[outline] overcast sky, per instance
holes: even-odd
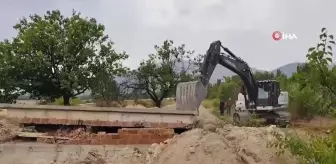
[[[241,57],[253,67],[270,70],[291,62],[305,61],[305,54],[309,47],[317,43],[321,27],[327,27],[331,33],[336,34],[336,24],[335,15],[336,1],[332,0],[243,0],[0,0],[0,17],[1,21],[0,32],[0,39],[9,38],[16,34],[12,27],[22,16],[27,16],[34,13],[42,14],[49,10],[58,9],[67,16],[74,9],[86,16],[93,17],[106,26],[106,31],[113,41],[117,50],[124,50],[131,56],[126,65],[134,69],[141,60],[146,58],[149,53],[154,53],[154,44],[160,44],[166,39],[170,39],[179,44],[184,43],[188,49],[194,50],[198,53],[205,53],[212,41],[221,40],[223,45],[227,47],[237,55]],[[288,40],[274,41],[271,36],[273,32],[278,30],[290,34],[294,34],[299,38],[296,40]]]

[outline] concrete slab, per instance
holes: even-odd
[[[49,110],[58,110],[65,111],[63,110],[70,111],[80,111],[101,112],[112,112],[133,113],[145,113],[149,114],[153,113],[158,114],[158,113],[162,114],[166,114],[187,115],[197,115],[197,111],[186,111],[170,109],[169,110],[153,109],[130,108],[126,108],[106,107],[101,107],[81,106],[65,106],[49,105],[45,105],[15,104],[6,104],[0,103],[0,109],[17,109],[34,110],[38,109]]]
[[[31,138],[35,138],[39,137],[47,135],[45,134],[47,133],[43,133],[29,132],[18,132],[17,135],[19,137]]]
[[[195,111],[168,110],[152,109],[126,108],[95,107],[79,106],[67,106],[45,105],[32,105],[10,104],[0,104],[0,109],[7,109],[7,117],[19,119],[20,123],[31,124],[55,124],[76,125],[105,126],[134,127],[138,126],[147,127],[158,127],[177,128],[181,128],[193,123],[198,113]]]

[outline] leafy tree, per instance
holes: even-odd
[[[114,79],[114,77],[112,77],[108,74],[104,73],[100,73],[96,78],[96,80],[94,84],[92,84],[91,89],[91,94],[93,97],[93,98],[105,101],[109,101],[116,100],[119,95],[118,96],[119,89],[117,83]]]
[[[105,105],[110,106],[114,104],[115,102],[120,104],[124,102],[125,98],[129,97],[128,96],[128,92],[127,88],[124,88],[123,85],[118,84],[113,76],[110,75],[105,72],[100,72],[96,77],[96,79],[90,88],[91,90],[91,94],[93,98],[99,101],[102,101]]]
[[[10,65],[9,66],[7,61],[10,60],[11,56],[11,46],[7,39],[6,41],[2,42],[0,42],[0,103],[15,103],[19,95],[23,93],[21,89],[17,87],[17,80],[18,82],[17,75],[16,77],[17,72],[13,71],[12,67]]]
[[[128,58],[128,54],[115,52],[113,45],[108,36],[104,34],[105,26],[96,22],[95,18],[83,18],[80,13],[74,11],[70,17],[66,17],[57,10],[52,10],[42,16],[35,14],[21,20],[14,27],[18,32],[12,43],[12,57],[11,64],[15,66],[16,71],[21,72],[20,77],[23,82],[20,87],[31,93],[33,97],[46,97],[52,99],[63,96],[64,101],[64,105],[70,105],[70,98],[80,94],[88,89],[98,73],[105,72],[112,76],[124,72],[125,68],[122,66],[121,61]]]
[[[335,92],[335,83],[336,77],[335,66],[330,70],[329,65],[332,61],[332,47],[335,43],[333,39],[333,35],[329,35],[326,29],[324,27],[321,31],[320,40],[316,47],[309,48],[307,56],[307,63],[304,64],[298,67],[297,72],[293,74],[293,76],[288,79],[288,90],[290,94],[290,107],[292,111],[292,115],[295,114],[300,117],[304,116],[305,117],[312,118],[316,115],[326,116],[335,116],[335,99],[336,101]],[[332,133],[325,136],[311,136],[308,141],[299,138],[295,136],[282,136],[275,132],[274,135],[278,140],[269,146],[276,147],[283,153],[287,149],[294,155],[300,159],[302,163],[309,164],[332,164],[336,162],[335,154],[336,136],[336,132],[330,132]]]
[[[169,40],[165,40],[161,46],[155,46],[156,54],[149,54],[149,59],[141,62],[139,68],[131,72],[132,80],[127,86],[139,90],[144,90],[153,101],[157,107],[161,107],[161,104],[164,99],[165,98],[174,94],[176,89],[177,84],[180,82],[189,81],[193,79],[192,72],[193,63],[190,57],[194,52],[185,50],[185,45],[182,45],[175,47],[173,41]]]
[[[275,79],[275,77],[274,73],[266,71],[261,71],[263,72],[259,71],[258,71],[254,72],[255,81],[256,80],[271,80]]]
[[[335,74],[332,69],[329,68],[329,64],[332,63],[332,47],[335,43],[332,35],[328,35],[327,31],[324,27],[321,31],[320,42],[314,47],[309,48],[307,56],[307,63],[299,66],[296,73],[289,79],[290,85],[288,89],[291,96],[290,102],[291,102],[293,114],[309,118],[311,118],[316,114],[321,115],[327,115],[334,110],[334,104],[336,104],[335,86],[334,86],[336,78]]]

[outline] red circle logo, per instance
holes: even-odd
[[[282,39],[282,33],[278,31],[274,31],[276,32],[273,32],[272,36],[273,40],[278,41]]]

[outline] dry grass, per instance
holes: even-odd
[[[95,106],[100,107],[125,107],[127,106],[127,102],[125,101],[96,101],[94,102]]]
[[[208,109],[213,109],[217,107],[218,107],[219,103],[219,99],[206,99],[202,102],[202,106],[203,106]]]
[[[309,121],[305,120],[300,120],[292,121],[292,124],[294,128],[298,131],[303,131],[309,134],[323,135],[331,132],[336,131],[336,119],[334,118],[318,117],[316,117]]]

